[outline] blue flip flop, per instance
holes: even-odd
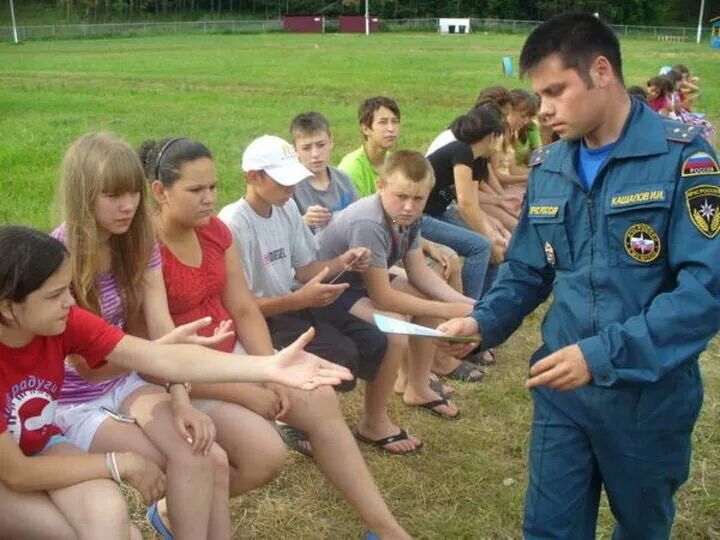
[[[157,502],[156,502],[147,509],[146,516],[148,520],[155,530],[162,538],[164,540],[174,540],[173,536],[168,530],[165,526],[158,511]]]
[[[366,531],[364,535],[363,540],[380,540],[380,537],[378,536],[374,533],[370,531]]]

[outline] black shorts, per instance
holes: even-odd
[[[348,368],[355,376],[365,380],[372,380],[376,377],[380,364],[387,350],[387,338],[377,327],[352,315],[337,302],[322,308],[312,308],[271,316],[266,319],[274,347],[281,348],[288,346],[311,326],[315,328],[315,338],[307,345],[306,350],[334,363]],[[357,384],[354,380],[344,382],[335,389],[341,391],[349,391]]]

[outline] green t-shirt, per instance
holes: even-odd
[[[360,196],[363,197],[376,193],[376,182],[379,174],[372,166],[362,145],[360,148],[345,155],[341,160],[337,168],[349,175],[353,182]]]
[[[527,131],[527,137],[524,143],[517,139],[515,144],[516,164],[519,166],[527,166],[529,162],[529,158],[531,153],[542,146],[539,129],[537,125],[533,122]]]

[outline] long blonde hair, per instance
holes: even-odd
[[[140,192],[140,202],[129,229],[125,234],[110,236],[111,270],[123,300],[126,321],[138,312],[142,301],[141,288],[145,270],[150,258],[154,244],[154,235],[147,202],[147,181],[138,156],[126,142],[109,133],[89,133],[76,140],[67,151],[62,164],[58,200],[61,219],[65,221],[67,242],[72,266],[74,295],[79,305],[100,315],[101,311],[97,277],[102,270],[100,256],[98,226],[93,210],[94,198],[100,194],[121,194],[131,192]]]

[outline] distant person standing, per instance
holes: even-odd
[[[660,117],[639,101],[630,99],[624,87],[619,41],[610,28],[590,14],[565,14],[551,18],[533,31],[523,47],[519,65],[541,98],[541,113],[563,140],[536,152],[531,160],[532,171],[523,212],[495,286],[476,306],[470,317],[449,321],[438,328],[451,335],[481,334],[485,347],[502,343],[539,304],[554,296],[542,328],[543,346],[532,356],[528,387],[532,389],[534,413],[529,455],[530,468],[524,520],[524,538],[595,539],[600,490],[604,487],[617,522],[613,539],[669,539],[674,515],[673,495],[688,476],[691,451],[691,434],[704,397],[697,358],[720,327],[720,241],[720,171],[715,153],[697,129]],[[467,347],[444,344],[451,353],[462,354]]]

